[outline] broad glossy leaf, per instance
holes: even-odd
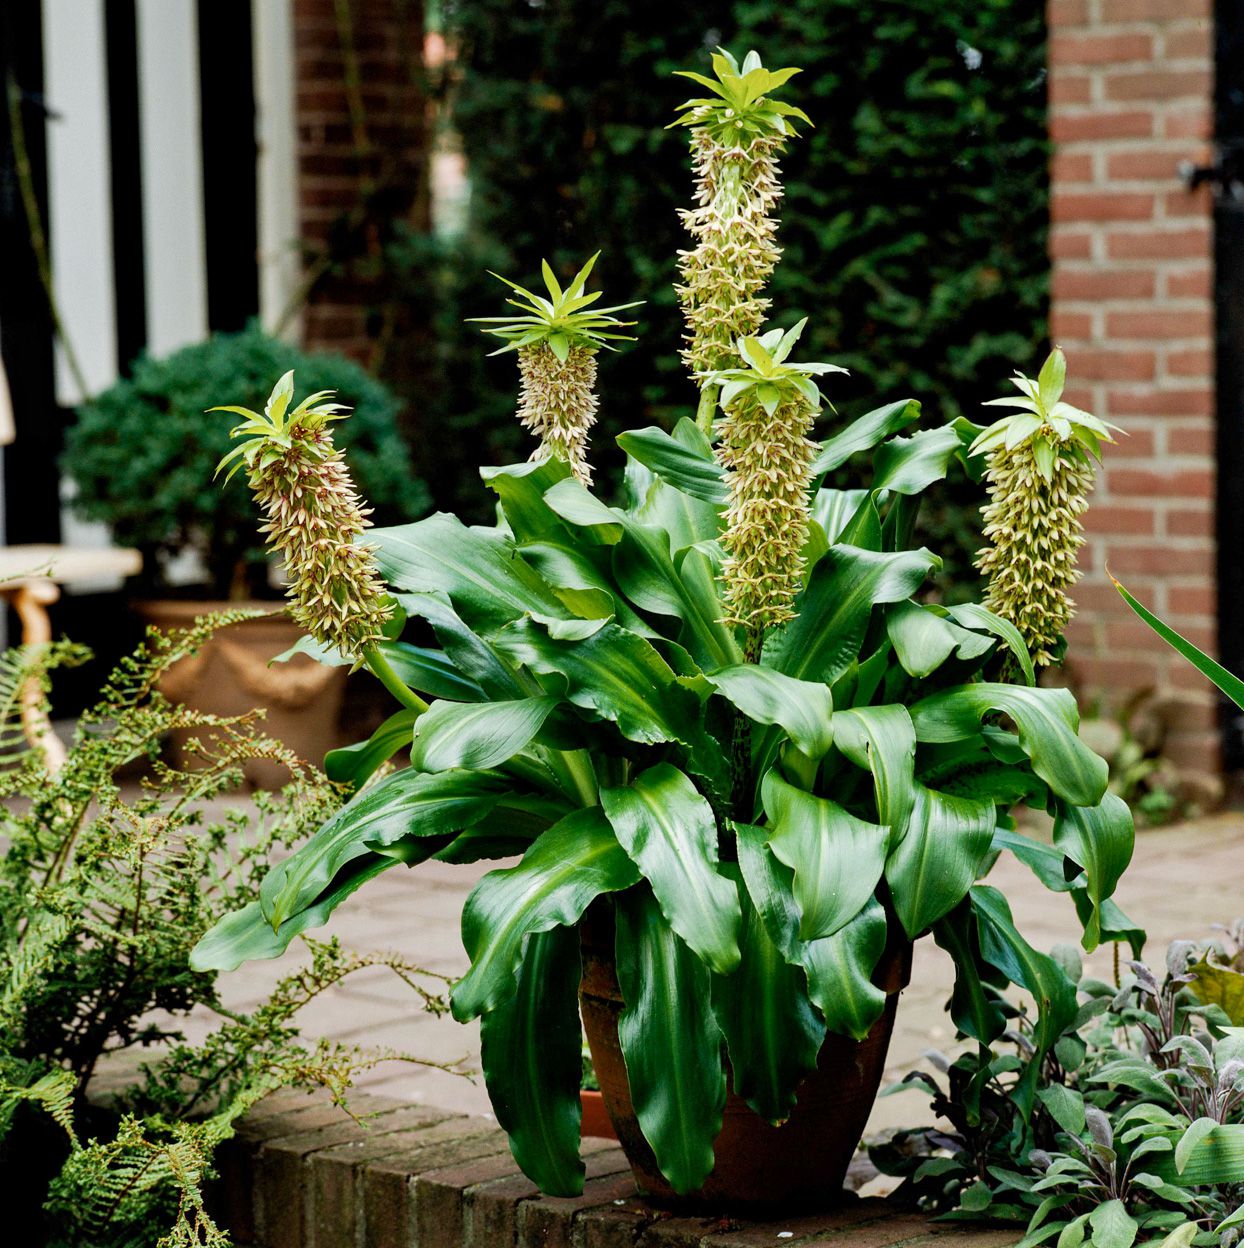
[[[827,685],[800,680],[771,669],[753,664],[738,664],[712,672],[707,678],[725,698],[754,722],[780,726],[804,755],[813,760],[821,759],[833,744],[832,695]]]
[[[623,627],[651,638],[659,635],[640,618],[623,598],[609,578],[588,555],[586,551],[568,542],[543,541],[523,544],[519,549],[523,557],[546,581],[569,610],[586,619],[615,617]]]
[[[735,825],[740,866],[750,897],[771,938],[788,962],[802,966],[807,979],[807,993],[830,1030],[860,1040],[866,1036],[884,1010],[886,995],[870,981],[886,945],[887,924],[883,908],[875,899],[868,902],[858,915],[832,936],[808,942],[799,939],[800,913],[793,894],[793,872],[776,858],[765,842],[767,830],[749,825]]]
[[[885,489],[897,494],[912,495],[918,494],[931,484],[944,478],[951,461],[962,448],[960,436],[952,425],[918,431],[909,438],[892,438],[879,446],[874,456],[872,489],[877,490]]]
[[[495,1008],[513,996],[524,943],[530,934],[576,924],[589,904],[599,895],[626,889],[638,881],[639,873],[622,848],[599,806],[574,812],[540,835],[517,866],[492,872],[482,879],[469,896],[462,914],[463,941],[473,965],[453,990],[451,1000],[454,1016],[463,1021]]]
[[[1176,1175],[1173,1155],[1156,1162],[1151,1169],[1162,1177],[1192,1187],[1207,1185],[1222,1186],[1244,1182],[1244,1124],[1219,1125],[1188,1152],[1182,1172]]]
[[[1052,958],[1033,949],[1015,928],[1009,907],[1001,892],[987,885],[975,885],[969,895],[978,919],[981,952],[985,960],[1034,997],[1039,1014],[1031,1037],[1037,1052],[1026,1067],[1012,1094],[1026,1118],[1031,1113],[1042,1060],[1075,1019],[1078,1009],[1075,985]]]
[[[481,1063],[488,1092],[498,1124],[507,1132],[511,1151],[520,1168],[546,1195],[568,1197],[582,1193],[585,1169],[579,1155],[581,1108],[579,1095],[582,1063],[577,991],[581,969],[577,928],[558,927],[529,936],[516,974],[517,990],[510,999],[483,1015],[481,1022]]]
[[[408,769],[394,773],[356,795],[319,829],[312,838],[267,874],[259,893],[264,914],[275,926],[312,904],[349,861],[404,838],[441,837],[468,828],[488,814],[506,792],[507,782],[495,774],[459,771],[427,775]]]
[[[1202,960],[1191,967],[1189,971],[1197,977],[1190,986],[1192,992],[1201,1003],[1216,1005],[1223,1009],[1235,1027],[1244,1027],[1244,973],[1229,967]]]
[[[280,957],[296,937],[327,922],[338,905],[366,883],[400,862],[396,857],[369,852],[349,862],[314,902],[289,917],[274,930],[257,900],[224,916],[203,935],[191,951],[189,961],[192,970],[232,972],[245,962]],[[428,854],[442,846],[446,838],[429,839],[426,844]]]
[[[673,437],[658,427],[651,426],[635,430],[629,430],[616,437],[622,449],[676,489],[711,504],[723,505],[728,497],[724,472],[710,454],[705,455]],[[682,422],[695,428],[694,423],[684,418]]]
[[[424,772],[442,772],[457,768],[484,771],[507,761],[531,743],[557,705],[558,698],[543,696],[519,700],[469,704],[438,702],[420,716],[414,726],[411,756],[412,766]]]
[[[746,888],[739,887],[742,905],[741,964],[730,975],[712,974],[711,998],[714,1014],[726,1038],[735,1090],[761,1117],[776,1124],[787,1119],[795,1103],[795,1085],[814,1068],[827,1028],[808,997],[806,975],[802,968],[786,960],[751,901]],[[729,868],[742,886],[737,865]]]
[[[492,630],[529,613],[564,619],[570,615],[539,574],[522,560],[510,539],[499,531],[468,528],[451,515],[439,513],[410,525],[369,530],[368,541],[375,545],[380,573],[397,589],[414,593],[440,592],[448,596],[456,611],[467,624]]]
[[[534,679],[518,671],[511,662],[463,621],[444,594],[399,594],[399,601],[411,616],[424,619],[430,624],[446,654],[457,670],[483,690],[488,700],[512,700],[541,692]]]
[[[902,600],[916,592],[929,573],[940,567],[940,560],[927,550],[882,553],[841,545],[832,547],[814,569],[808,586],[795,605],[799,613],[777,636],[765,653],[766,664],[795,677],[832,684],[856,659],[874,607]]]
[[[1036,683],[1031,657],[1023,638],[1018,629],[1009,621],[1003,619],[976,603],[963,603],[946,608],[948,615],[959,624],[971,630],[996,636],[1003,641],[1018,664],[1028,686]]]
[[[643,771],[628,786],[602,789],[599,798],[618,840],[647,880],[670,927],[712,969],[725,974],[738,966],[740,911],[736,886],[718,871],[718,829],[712,808],[682,772],[665,762]]]
[[[882,872],[887,846],[887,829],[856,818],[835,803],[797,789],[771,770],[762,781],[763,804],[768,818],[769,844],[776,856],[794,871],[793,893],[800,912],[799,938],[809,941],[830,936],[857,915],[871,897]]]
[[[357,788],[385,762],[411,742],[414,725],[421,712],[403,709],[388,717],[375,731],[368,740],[330,751],[324,759],[325,772],[330,780]]]
[[[1134,598],[1119,582],[1115,581],[1115,587],[1134,612],[1164,640],[1174,648],[1233,702],[1244,710],[1244,682],[1173,630]]]
[[[625,737],[646,744],[679,741],[688,745],[700,740],[699,700],[677,682],[674,672],[648,641],[608,622],[586,639],[568,642],[554,639],[543,626],[529,619],[510,626],[496,638],[496,646],[512,660],[545,677],[562,678],[567,700],[614,722]]]
[[[1107,793],[1097,807],[1060,805],[1055,820],[1053,837],[1055,845],[1084,870],[1087,882],[1087,894],[1092,907],[1090,919],[1083,936],[1084,949],[1091,952],[1101,941],[1100,913],[1103,902],[1112,895],[1118,882],[1131,859],[1134,846],[1134,829],[1132,815],[1126,803],[1115,794]]]
[[[994,802],[952,796],[918,785],[908,833],[890,855],[884,867],[894,908],[908,935],[914,940],[958,905],[974,883],[990,851],[996,819]]]
[[[548,506],[544,498],[545,492],[558,481],[570,476],[571,470],[564,460],[546,459],[498,467],[482,467],[479,472],[485,484],[497,494],[505,519],[516,542],[522,543],[565,536],[565,528],[560,519]]]
[[[884,439],[919,418],[921,405],[916,400],[900,400],[866,413],[838,433],[823,442],[812,469],[813,476],[818,477],[842,465],[859,452],[873,448]]]
[[[871,493],[866,490],[858,489],[844,490],[822,489],[817,491],[813,501],[813,518],[821,527],[830,546],[840,541],[841,535]]]
[[[914,728],[906,707],[890,704],[882,706],[859,707],[838,712],[835,718],[835,742],[839,750],[857,766],[869,770],[874,778],[874,793],[879,820],[889,829],[889,844],[892,849],[906,834],[916,798],[914,772],[916,741]]]
[[[984,682],[949,689],[926,697],[909,708],[919,741],[933,743],[968,739],[979,731],[983,719],[993,711],[1005,713],[1015,722],[1021,744],[1037,775],[1057,794],[1076,806],[1096,806],[1106,793],[1108,766],[1076,736],[1079,720],[1075,698],[1068,689],[1033,688]]]
[[[379,642],[377,647],[398,677],[412,689],[434,698],[463,702],[483,701],[487,695],[475,681],[462,674],[448,655],[441,651],[416,646],[402,642]]]
[[[916,678],[926,678],[954,653],[959,659],[968,660],[986,654],[994,648],[994,639],[961,627],[928,607],[909,601],[892,604],[886,611],[887,634],[894,647],[895,655],[903,669]]]
[[[677,1193],[698,1190],[714,1166],[713,1144],[721,1129],[727,1082],[721,1058],[722,1034],[711,1009],[709,971],[670,929],[649,890],[642,887],[620,897],[616,905],[616,960],[618,980],[625,1006],[619,1020],[619,1038],[626,1066],[632,1102],[642,1131],[662,1172]]]

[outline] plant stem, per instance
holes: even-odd
[[[753,814],[754,798],[754,785],[752,771],[752,742],[751,721],[736,708],[733,719],[732,752],[732,770],[733,780],[732,803],[735,819],[750,823]],[[747,629],[744,647],[745,662],[758,665],[763,649],[764,631],[761,627],[752,626]]]
[[[429,704],[406,686],[397,675],[377,645],[373,643],[363,647],[363,659],[369,669],[392,695],[406,708],[421,713],[429,710]]]
[[[711,436],[713,420],[717,406],[720,390],[720,386],[710,385],[702,389],[696,415],[696,424],[706,436]]]

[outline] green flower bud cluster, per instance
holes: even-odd
[[[1023,397],[992,400],[989,405],[1020,409],[986,429],[972,445],[971,454],[987,454],[986,478],[989,501],[982,511],[988,545],[978,553],[976,565],[987,579],[985,607],[1017,626],[1037,666],[1057,662],[1062,639],[1075,608],[1068,591],[1080,579],[1076,556],[1084,541],[1082,520],[1103,442],[1113,442],[1112,427],[1061,400],[1066,376],[1066,357],[1055,347],[1035,380],[1018,373],[1013,382]]]
[[[712,58],[716,79],[690,72],[682,73],[714,94],[687,101],[679,107],[683,114],[675,124],[691,128],[691,146],[696,178],[695,207],[680,214],[696,245],[691,251],[679,251],[680,284],[676,287],[687,325],[683,358],[703,386],[706,373],[731,366],[738,339],[755,335],[762,325],[770,302],[761,294],[781,254],[774,240],[778,224],[773,214],[782,195],[777,160],[788,138],[796,134],[792,119],[809,120],[799,109],[771,98],[770,94],[797,73],[798,69],[765,70],[755,52],[749,53],[741,68],[730,54],[721,50]]]
[[[750,650],[755,650],[764,630],[793,618],[793,601],[802,587],[804,555],[811,517],[809,498],[813,464],[819,446],[808,437],[823,401],[813,377],[846,369],[823,363],[788,363],[788,357],[807,320],[787,331],[776,330],[738,341],[736,350],[742,366],[712,372],[707,380],[721,387],[720,402],[725,416],[719,423],[716,456],[726,470],[729,495],[722,541],[726,554],[722,572],[729,623],[743,625],[751,635]]]
[[[630,340],[631,336],[616,331],[635,323],[619,320],[613,313],[639,306],[638,302],[606,308],[593,307],[602,292],[584,293],[585,285],[600,252],[591,258],[563,291],[547,261],[542,261],[542,275],[549,296],[538,295],[494,273],[521,297],[507,300],[519,313],[495,317],[470,318],[506,342],[495,354],[517,351],[521,382],[518,418],[540,441],[531,459],[559,458],[567,462],[578,479],[588,485],[592,474],[586,458],[590,429],[595,422],[598,403],[595,392],[597,350],[612,350],[609,340]]]
[[[332,397],[329,391],[313,394],[289,411],[294,392],[294,375],[291,370],[278,381],[262,414],[237,406],[211,408],[241,415],[246,419],[232,431],[232,437],[246,439],[222,460],[217,471],[231,464],[228,476],[244,466],[252,489],[267,519],[262,528],[270,545],[283,556],[293,619],[321,644],[357,663],[367,645],[379,639],[393,609],[377,568],[373,549],[357,540],[371,523],[356,493],[341,452],[334,447],[328,422],[343,418],[347,411],[339,404],[320,401]]]

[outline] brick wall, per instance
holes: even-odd
[[[294,18],[297,145],[301,235],[307,252],[307,271],[316,278],[303,318],[304,345],[344,352],[365,362],[386,328],[374,311],[380,301],[382,274],[377,263],[383,242],[395,222],[407,219],[419,229],[428,226],[426,182],[427,125],[422,84],[423,0],[292,0]]]
[[[1066,349],[1075,390],[1067,398],[1129,431],[1108,454],[1087,522],[1086,575],[1076,596],[1082,610],[1071,635],[1072,673],[1087,695],[1100,694],[1116,704],[1141,687],[1167,692],[1172,710],[1169,752],[1179,765],[1215,769],[1218,746],[1213,698],[1204,681],[1133,617],[1109,584],[1105,566],[1196,644],[1212,650],[1215,641],[1214,396],[1211,206],[1207,190],[1187,191],[1176,173],[1180,161],[1204,162],[1210,157],[1213,43],[1210,0],[1049,0],[1050,125],[1054,146],[1051,211],[1052,296],[1050,337]]]

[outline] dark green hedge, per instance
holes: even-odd
[[[673,299],[674,252],[685,240],[674,209],[687,203],[690,184],[684,133],[661,128],[687,90],[669,74],[678,67],[704,68],[715,44],[760,50],[767,64],[804,66],[789,95],[817,123],[785,160],[787,191],[780,241],[786,252],[772,287],[775,321],[809,316],[808,353],[851,367],[852,378],[835,381],[831,392],[845,416],[880,398],[914,394],[945,415],[972,414],[1017,364],[1037,366],[1045,339],[1047,192],[1043,5],[1015,0],[684,0],[449,0],[442,18],[462,49],[451,109],[472,173],[468,234],[449,249],[413,239],[392,256],[437,332],[439,357],[419,381],[426,427],[457,431],[437,446],[456,458],[455,471],[433,485],[444,504],[480,506],[470,465],[521,445],[512,419],[513,360],[481,362],[485,346],[461,316],[491,313],[501,294],[483,268],[531,278],[543,254],[567,274],[597,247],[604,250],[597,271],[611,301],[642,297],[640,346],[603,362],[602,421],[608,430],[672,418],[695,398],[675,356],[681,323]],[[933,524],[972,546],[973,511],[950,499]]]

